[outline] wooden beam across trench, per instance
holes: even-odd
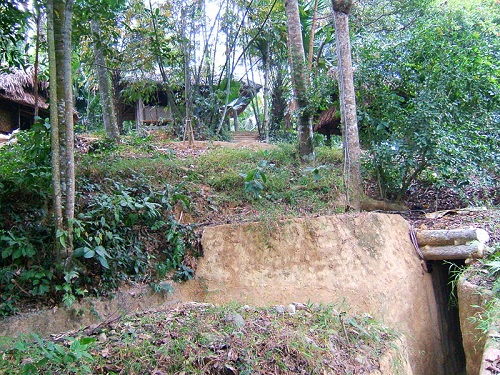
[[[415,230],[416,238],[421,251],[426,260],[449,260],[473,258],[483,258],[486,247],[486,244],[489,240],[489,235],[485,230],[477,228],[469,228],[467,229],[435,230]]]

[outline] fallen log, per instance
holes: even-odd
[[[428,245],[432,246],[455,245],[464,245],[470,242],[475,241],[483,244],[489,242],[489,235],[484,229],[470,228],[468,229],[436,230],[416,230],[416,236],[418,244],[421,247]]]
[[[366,211],[408,211],[408,209],[403,203],[383,201],[384,200],[378,200],[365,196],[361,198],[361,210]]]
[[[484,256],[485,245],[479,242],[475,242],[467,245],[433,246],[426,245],[420,249],[426,260],[452,260],[456,259],[479,258],[483,258]]]

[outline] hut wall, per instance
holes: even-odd
[[[9,133],[13,131],[17,127],[15,123],[15,114],[11,111],[7,110],[4,108],[0,108],[0,132],[5,133]]]
[[[144,122],[149,123],[154,123],[158,122],[158,123],[163,121],[166,120],[168,121],[171,117],[167,110],[167,108],[160,106],[145,106],[143,112],[143,118]]]

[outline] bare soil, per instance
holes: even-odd
[[[405,212],[399,212],[406,220],[419,229],[452,229],[468,227],[479,227],[485,229],[490,235],[490,243],[500,243],[500,211],[498,207],[500,203],[500,196],[499,192],[488,190],[470,190],[467,195],[467,200],[472,201],[476,198],[489,198],[495,208],[481,208],[468,211],[458,211],[470,205],[458,193],[451,188],[444,187],[439,189],[418,182],[410,188],[408,193],[404,198],[404,204],[410,209]],[[191,146],[186,142],[169,142],[165,143],[166,148],[174,151],[177,157],[181,158],[189,156],[195,157],[205,153],[209,150],[216,147],[241,148],[248,148],[254,150],[262,150],[269,149],[275,146],[259,142],[242,142],[238,143],[222,142],[195,141]],[[206,218],[205,224],[215,224],[241,222],[248,221],[249,217],[255,217],[255,214],[249,206],[240,206],[217,213],[217,218]],[[378,200],[374,181],[365,181],[365,193]],[[427,218],[426,213],[446,210],[450,211],[436,218]],[[210,187],[206,187],[208,194]]]

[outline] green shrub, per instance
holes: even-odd
[[[179,203],[185,207],[189,206],[189,197],[184,194],[181,187],[173,187],[166,183],[163,191],[154,191],[140,187],[127,187],[115,182],[113,191],[109,193],[103,192],[93,195],[79,210],[75,224],[75,256],[78,261],[79,267],[95,269],[108,290],[116,287],[127,278],[146,280],[152,279],[151,271],[156,261],[165,261],[166,268],[175,270],[180,268],[184,257],[195,237],[191,228],[176,221],[173,215],[174,206]],[[137,233],[148,233],[146,238]]]

